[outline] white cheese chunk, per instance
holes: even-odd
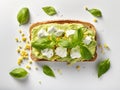
[[[86,38],[82,41],[87,45],[89,45],[91,41],[92,41],[91,36],[86,36]]]
[[[60,56],[61,57],[66,57],[67,55],[67,48],[59,47],[57,47],[55,51],[56,55]]]
[[[69,37],[69,36],[74,34],[75,32],[75,30],[67,30],[66,32],[66,36]]]
[[[58,37],[63,35],[64,34],[64,30],[58,30],[55,32],[55,36],[59,36]]]
[[[57,30],[54,26],[50,26],[52,27],[49,27],[47,32],[50,34],[52,34],[56,32]]]
[[[76,58],[80,58],[81,56],[80,52],[80,48],[78,47],[74,47],[76,48],[72,48],[70,54],[70,55],[72,59]]]
[[[38,32],[38,36],[39,38],[43,37],[48,36],[48,32],[47,34],[46,30],[42,29]]]
[[[51,49],[45,48],[47,49],[41,50],[42,55],[47,56],[45,57],[51,58],[53,55],[54,54],[52,49]]]

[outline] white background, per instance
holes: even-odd
[[[120,1],[118,0],[0,0],[0,90],[97,90],[120,90],[120,39],[120,6]],[[41,21],[51,20],[52,19],[75,19],[90,22],[96,26],[97,32],[98,43],[102,44],[106,43],[110,46],[110,51],[106,50],[105,49],[105,54],[100,53],[99,47],[98,50],[98,57],[96,61],[91,63],[87,62],[81,63],[82,62],[77,63],[72,66],[67,66],[66,63],[54,62],[39,62],[35,63],[35,61],[32,65],[31,64],[32,68],[29,72],[29,77],[23,80],[17,80],[11,77],[9,74],[10,71],[15,68],[18,67],[17,62],[18,55],[16,51],[18,45],[20,45],[15,42],[15,37],[20,37],[20,34],[18,32],[19,29],[22,29],[24,33],[28,35],[30,23]],[[31,19],[28,25],[19,26],[19,25],[17,21],[16,16],[18,12],[22,7],[28,7],[30,11]],[[109,71],[100,78],[97,77],[97,66],[98,62],[109,57],[111,62],[111,67]],[[84,6],[88,6],[88,8],[97,8],[101,10],[102,12],[103,17],[102,18],[98,18],[98,22],[96,23],[93,22],[94,17],[86,11],[84,10]],[[55,7],[59,14],[52,17],[51,17],[45,14],[41,8],[44,6],[49,6],[49,5]],[[43,74],[41,66],[43,65],[46,64],[50,66],[54,71],[55,72],[56,78],[52,78],[47,76]],[[80,65],[80,71],[75,70],[76,65]],[[62,70],[62,75],[61,75],[57,72],[57,68]],[[34,70],[35,65],[39,67],[38,71]],[[23,62],[25,63],[20,67],[24,67],[27,62]],[[39,81],[41,81],[41,84],[39,84]]]

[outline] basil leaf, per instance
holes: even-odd
[[[53,33],[51,36],[51,40],[50,38],[51,42],[49,46],[51,48],[52,48],[57,44],[56,37]]]
[[[43,73],[49,76],[54,77],[55,77],[55,75],[51,68],[49,66],[45,65],[42,66],[43,69]]]
[[[83,33],[82,28],[79,28],[79,29],[75,31],[74,37],[74,41],[78,43],[78,44],[81,43],[81,42],[83,38]]]
[[[51,40],[55,42],[56,42],[56,37],[53,33],[51,36]]]
[[[99,63],[98,68],[98,77],[100,77],[109,70],[110,66],[110,62],[109,59],[107,59]]]
[[[92,8],[94,9],[89,9],[88,12],[89,12],[94,16],[98,17],[102,17],[102,14],[100,10],[98,9],[96,9]]]
[[[12,77],[17,78],[22,78],[26,77],[28,73],[25,69],[21,68],[16,68],[9,73]]]
[[[19,11],[17,15],[17,19],[20,25],[26,24],[29,20],[30,16],[29,11],[29,9],[25,7],[26,8],[23,8]]]
[[[50,6],[47,6],[42,8],[46,14],[49,14],[47,15],[52,16],[56,14],[57,13],[54,7]]]
[[[87,47],[86,47],[82,45],[80,45],[80,51],[82,58],[84,58],[86,60],[90,60],[92,58],[92,54]]]
[[[52,41],[51,42],[47,47],[50,48],[54,48],[54,47],[56,44],[56,42]]]
[[[76,47],[78,45],[79,45],[80,41],[79,40],[79,44],[78,41],[76,41],[73,35],[68,38],[68,39],[71,44],[71,48]]]
[[[61,39],[58,44],[58,45],[63,47],[66,48],[72,48],[78,45],[82,42],[83,37],[83,33],[82,28],[79,28],[79,29],[75,31],[75,34],[69,37],[68,40],[64,39]]]
[[[49,41],[48,37],[44,38],[41,38],[31,43],[32,47],[33,47],[39,50],[47,48],[51,48],[55,45],[54,44],[50,39]]]
[[[70,40],[62,39],[58,42],[58,45],[63,47],[66,48],[72,48],[72,44],[68,41]]]

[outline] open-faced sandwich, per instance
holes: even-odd
[[[52,20],[54,21],[39,22],[34,24],[30,27],[30,31],[31,49],[31,58],[36,61],[57,61],[64,62],[73,63],[81,61],[93,61],[95,60],[97,56],[96,51],[97,42],[96,41],[96,31],[95,27],[91,24],[87,22],[85,22],[74,20]]]

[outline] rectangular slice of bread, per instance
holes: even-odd
[[[36,27],[40,25],[53,23],[62,24],[68,23],[69,24],[73,23],[80,24],[81,24],[90,29],[95,31],[95,41],[96,39],[96,30],[94,26],[90,23],[77,20],[50,20],[52,21],[39,22],[35,23],[30,26],[30,32],[29,30],[30,36],[30,41],[31,39],[31,33],[34,27]],[[31,52],[31,56],[32,60],[37,61],[51,61],[49,60],[36,58]],[[89,61],[87,62],[92,61],[96,60],[97,56],[96,50],[95,49],[95,54],[93,58],[90,60],[83,60],[85,61]],[[32,46],[31,49],[32,51]],[[58,60],[53,60],[56,61]],[[97,50],[97,47],[96,48]]]

